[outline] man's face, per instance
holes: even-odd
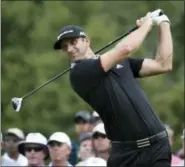
[[[77,134],[80,134],[85,133],[91,131],[92,127],[92,125],[88,122],[81,119],[82,120],[78,119],[80,120],[75,121],[75,129]]]
[[[102,134],[98,132],[96,132],[93,136],[93,146],[96,152],[105,152],[109,150],[110,148],[110,141],[105,134]]]
[[[80,56],[81,58],[84,54],[85,55],[86,52],[88,48],[90,43],[88,39],[86,38],[71,38],[69,39],[64,39],[61,44],[62,51],[63,51],[69,56],[72,58],[78,58]]]
[[[50,141],[48,145],[50,156],[52,161],[56,162],[59,161],[57,162],[63,161],[67,161],[68,159],[69,153],[70,155],[71,150],[65,143],[61,143],[56,141],[51,141],[51,143]]]
[[[80,143],[79,154],[79,158],[82,160],[84,160],[91,156],[92,156],[93,151],[92,144],[92,140],[90,139],[86,139],[84,140]]]
[[[44,159],[46,155],[44,151],[44,149],[41,145],[37,144],[25,144],[25,156],[26,156],[28,160],[28,164],[31,165],[37,166],[42,165],[43,165],[44,161]]]
[[[3,147],[5,151],[9,153],[18,152],[18,144],[21,140],[16,136],[12,134],[7,134],[9,135],[5,135],[4,140],[4,147]]]

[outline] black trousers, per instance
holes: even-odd
[[[168,138],[166,137],[156,142],[149,146],[142,148],[124,148],[122,144],[120,143],[113,144],[112,143],[110,156],[107,163],[107,167],[114,167],[135,166],[146,167],[150,166],[155,167],[171,167],[171,153],[172,155],[171,149]]]

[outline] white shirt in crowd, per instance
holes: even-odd
[[[1,165],[2,167],[13,166],[19,166],[19,164],[15,163],[15,161],[5,159],[2,157],[1,161]]]
[[[53,167],[53,165],[51,161],[48,166]],[[66,166],[71,167],[72,167],[72,166],[68,161],[68,165]]]
[[[81,161],[75,166],[85,166],[83,167],[88,166],[100,166],[104,167],[102,166],[106,167],[107,166],[107,162],[103,159],[98,157],[88,157],[90,158],[85,159],[87,160]]]
[[[185,166],[185,160],[183,160],[178,164],[175,166],[183,166],[181,167]]]
[[[4,160],[12,161],[12,162],[21,166],[27,166],[28,165],[28,161],[26,157],[21,154],[20,153],[17,159],[18,160],[15,160],[9,157],[9,156],[6,152],[3,156]]]

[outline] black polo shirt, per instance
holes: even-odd
[[[104,123],[106,132],[110,140],[123,141],[131,141],[141,139],[155,134],[164,130],[163,124],[155,113],[150,104],[145,94],[142,90],[137,82],[136,78],[139,77],[139,71],[141,68],[142,63],[144,59],[139,59],[129,58],[125,59],[122,63],[118,64],[113,68],[107,72],[104,72],[103,67],[102,69],[100,58],[95,59],[90,59],[78,61],[73,64],[70,74],[70,79],[71,85],[75,92],[84,100],[95,110],[97,111]]]

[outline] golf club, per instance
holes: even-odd
[[[65,70],[49,80],[40,86],[36,88],[27,94],[23,96],[20,98],[16,97],[12,98],[12,103],[13,109],[17,112],[19,112],[20,109],[22,104],[22,100],[25,99],[37,91],[50,83],[63,75],[69,71],[70,71],[70,68],[69,68]],[[125,33],[118,37],[114,40],[109,43],[101,48],[97,51],[94,53],[96,54],[100,53],[102,51],[115,43],[137,29],[138,28],[137,26],[131,29],[126,33]],[[162,15],[163,15],[163,11],[160,9],[158,9],[152,12],[152,17],[156,17]]]

